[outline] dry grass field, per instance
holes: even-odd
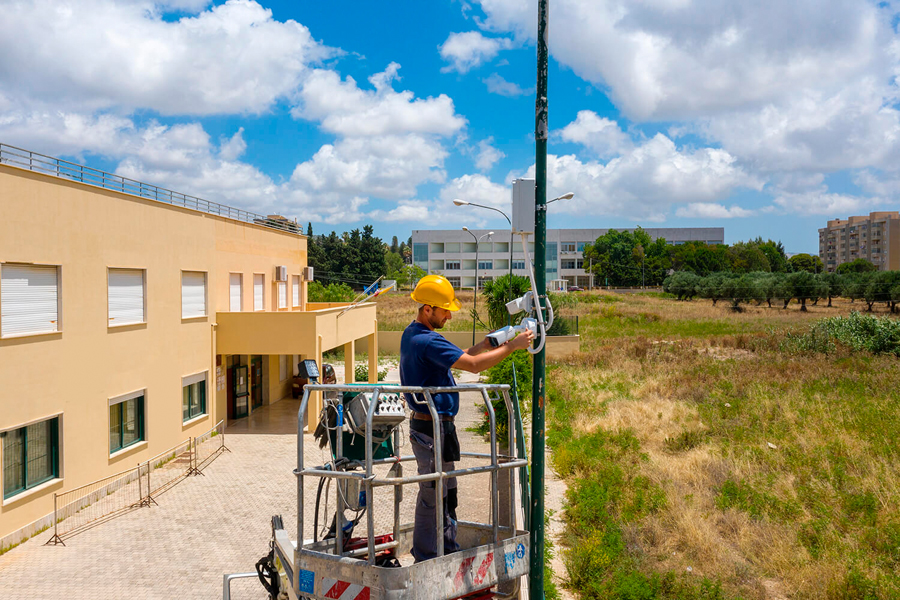
[[[681,302],[651,295],[621,296],[603,293],[583,297],[565,310],[580,317],[581,352],[549,367],[548,436],[557,472],[568,480],[568,547],[564,549],[570,587],[585,598],[900,598],[900,465],[896,441],[900,436],[900,364],[896,357],[855,353],[838,345],[826,354],[801,350],[790,341],[822,317],[840,315],[866,306],[836,299],[833,309],[821,302],[803,314],[794,303],[787,309],[750,306],[740,313],[707,301]]]
[[[376,298],[379,329],[384,330],[402,330],[414,319],[418,306],[410,297],[409,292],[390,292]],[[462,306],[460,310],[453,314],[452,318],[445,326],[446,331],[472,331],[472,318],[471,311],[473,307],[474,293],[470,291],[458,291],[457,296]],[[483,296],[480,292],[477,299],[477,306],[480,311],[484,312],[486,320],[486,311],[483,300]]]

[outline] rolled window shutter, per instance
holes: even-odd
[[[230,274],[230,301],[229,310],[232,312],[240,312],[242,309],[242,274]]]
[[[139,269],[110,269],[108,273],[108,321],[110,326],[140,323],[145,322],[144,307],[144,271]]]
[[[296,307],[300,306],[300,276],[295,274],[292,278],[292,294],[293,306]]]
[[[202,272],[183,272],[182,277],[182,318],[189,318],[206,316],[206,274]]]
[[[0,268],[0,333],[3,337],[59,331],[58,298],[58,270],[56,266],[44,266],[4,264]]]
[[[254,311],[260,311],[264,309],[264,275],[260,274],[254,274]]]

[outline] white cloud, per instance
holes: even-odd
[[[509,214],[511,201],[511,187],[494,183],[488,177],[478,174],[469,175],[467,174],[452,180],[443,187],[440,193],[441,199],[448,207],[454,199],[459,199],[498,208]]]
[[[715,0],[698,0],[690,2],[634,2],[626,0],[568,0],[554,5],[550,43],[553,56],[586,80],[609,88],[614,102],[634,120],[686,118],[728,110],[760,107],[792,97],[798,89],[833,89],[858,79],[861,73],[885,73],[888,65],[883,51],[892,35],[890,21],[874,3],[851,0],[801,0],[794,2],[765,0],[745,5]],[[526,0],[480,0],[487,17],[481,25],[489,31],[513,33],[518,39],[535,40],[537,11]]]
[[[476,167],[482,172],[490,170],[500,160],[507,155],[493,146],[493,136],[479,142],[475,163]]]
[[[514,97],[533,93],[533,89],[523,88],[517,84],[508,81],[498,74],[494,73],[482,81],[486,84],[488,92],[509,97]]]
[[[451,33],[443,44],[439,48],[440,56],[446,61],[451,63],[440,70],[444,72],[452,72],[465,73],[492,59],[503,49],[508,49],[512,47],[512,41],[505,38],[489,38],[476,31]]]
[[[585,162],[573,155],[560,156],[548,155],[548,198],[571,191],[577,195],[573,200],[558,202],[553,211],[579,215],[614,215],[641,221],[662,222],[673,207],[681,204],[722,201],[738,188],[762,189],[762,182],[748,174],[736,164],[735,158],[722,150],[707,148],[693,150],[677,148],[671,140],[661,133],[628,152],[607,162]],[[534,176],[534,166],[527,171],[528,176]]]
[[[678,208],[675,213],[677,217],[690,218],[719,219],[736,218],[753,216],[757,213],[752,210],[748,210],[735,205],[730,207],[726,207],[718,203],[691,203],[686,206]]]
[[[246,151],[247,145],[243,138],[244,127],[241,127],[231,138],[220,144],[219,155],[223,160],[233,161],[238,159]]]
[[[453,102],[449,97],[443,94],[435,98],[416,99],[411,91],[395,92],[391,86],[392,80],[396,78],[400,65],[392,62],[385,71],[369,78],[375,91],[360,89],[353,78],[349,76],[344,82],[335,71],[316,70],[307,78],[299,94],[301,104],[291,112],[297,117],[321,122],[326,131],[346,136],[371,136],[404,133],[451,135],[465,126],[466,120],[455,113]]]
[[[829,193],[823,189],[818,191],[796,194],[781,194],[774,199],[774,204],[788,212],[804,215],[822,215],[830,217],[845,217],[849,215],[865,214],[883,204],[883,200],[876,197],[864,197],[833,193]]]
[[[578,112],[576,120],[567,125],[561,132],[561,137],[566,141],[578,143],[589,148],[599,156],[604,158],[618,155],[630,150],[632,146],[631,140],[615,121],[600,117],[592,111],[584,110]]]
[[[350,138],[322,146],[312,159],[296,166],[291,178],[292,185],[315,193],[330,192],[353,196],[374,197],[397,200],[414,196],[418,185],[427,182],[442,183],[446,177],[441,165],[448,152],[436,141],[416,135],[374,137],[372,138]]]
[[[21,108],[50,104],[70,112],[90,112],[107,109],[129,112],[136,109],[151,109],[165,115],[200,115],[266,112],[278,99],[288,98],[297,88],[309,65],[335,53],[314,40],[307,28],[293,21],[277,22],[270,11],[251,0],[233,0],[176,21],[165,20],[159,6],[150,0],[119,2],[112,0],[81,0],[76,4],[45,0],[29,2],[5,2],[0,27],[0,92]],[[196,10],[207,3],[183,0],[165,3],[172,8]]]

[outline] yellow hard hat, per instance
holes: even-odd
[[[426,275],[420,279],[410,297],[417,303],[441,308],[452,311],[457,311],[461,308],[461,304],[456,298],[452,285],[444,276],[438,275]]]

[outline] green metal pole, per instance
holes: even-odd
[[[535,132],[536,147],[535,170],[535,281],[537,288],[534,293],[543,297],[542,306],[546,304],[546,261],[547,155],[548,121],[547,83],[548,77],[548,34],[549,0],[539,0],[537,43],[537,70]],[[533,371],[532,442],[532,473],[531,498],[529,600],[544,600],[544,513],[545,429],[545,348],[534,356]]]

